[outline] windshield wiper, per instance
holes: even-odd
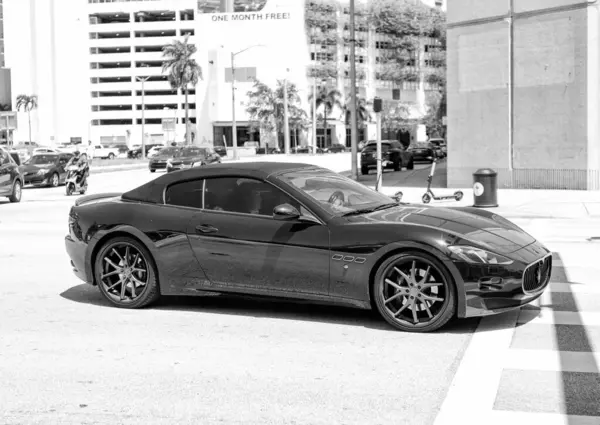
[[[352,211],[342,214],[342,217],[357,215],[369,213],[379,211],[381,210],[390,208],[399,205],[396,203],[389,203],[387,204],[383,204],[379,206],[370,208],[365,208]]]

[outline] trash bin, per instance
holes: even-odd
[[[485,208],[494,207],[498,207],[497,190],[497,172],[489,168],[487,169],[480,169],[473,173],[473,183],[474,207],[480,207]]]

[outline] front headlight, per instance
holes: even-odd
[[[38,175],[42,175],[46,174],[49,170],[47,169],[39,169],[37,173]]]
[[[196,162],[195,161],[192,165],[192,167],[199,167],[204,165],[204,162],[200,161]]]
[[[482,249],[469,246],[454,245],[447,248],[459,258],[467,262],[475,264],[508,265],[514,263],[511,259]]]
[[[166,162],[167,166],[172,166],[173,161],[170,157]]]

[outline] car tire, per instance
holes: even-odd
[[[11,194],[8,198],[11,203],[18,203],[21,201],[22,195],[22,185],[20,181],[16,180],[13,185],[13,189]]]
[[[111,152],[108,156],[109,161],[110,160],[114,160],[115,159],[115,155],[112,153]]]
[[[157,301],[160,296],[160,292],[155,261],[147,248],[133,237],[121,236],[109,240],[102,245],[94,260],[94,278],[103,297],[113,305],[120,308],[133,309],[143,308]],[[140,292],[136,292],[134,280],[144,284]],[[127,264],[123,262],[128,254]],[[122,299],[129,294],[129,300]],[[129,279],[126,283],[122,279]],[[131,260],[134,264],[128,265]]]
[[[59,177],[58,173],[53,173],[51,177],[50,187],[58,187],[59,185]]]
[[[456,286],[451,274],[443,264],[433,256],[417,251],[408,251],[396,254],[385,260],[377,270],[373,286],[373,293],[374,303],[381,316],[396,329],[407,332],[425,333],[434,331],[444,326],[456,315]],[[404,278],[398,273],[397,268],[404,273]],[[412,268],[417,269],[412,279]],[[392,276],[396,276],[396,281],[392,280]],[[390,281],[395,285],[390,285]]]
[[[413,170],[414,168],[414,160],[411,158],[407,166],[407,170]]]
[[[364,175],[368,175],[369,173],[369,169],[370,168],[362,166],[364,167],[361,167],[361,174]]]
[[[393,170],[397,172],[402,170],[402,162],[401,158],[398,158],[394,161],[393,166]]]
[[[152,173],[155,173],[157,171],[154,169],[150,169],[151,174]]]

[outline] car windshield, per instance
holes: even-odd
[[[377,148],[376,142],[372,144],[370,143],[366,145],[364,149],[366,151],[375,151]],[[384,151],[388,150],[391,148],[391,144],[387,143],[383,143],[381,144],[383,152]]]
[[[411,149],[428,149],[432,146],[426,143],[415,143],[412,147],[411,145]]]
[[[348,178],[328,170],[301,170],[281,174],[280,179],[300,190],[321,204],[326,211],[334,215],[340,216],[369,212],[378,209],[398,205],[388,197]]]
[[[171,156],[175,156],[179,153],[181,149],[177,147],[166,147],[168,148],[161,149],[160,154],[163,155]]]
[[[55,155],[35,155],[27,161],[27,164],[32,165],[48,164],[52,164],[55,163],[58,157]]]
[[[182,148],[181,156],[187,157],[202,156],[207,156],[208,154],[207,149],[205,148],[192,147]]]

